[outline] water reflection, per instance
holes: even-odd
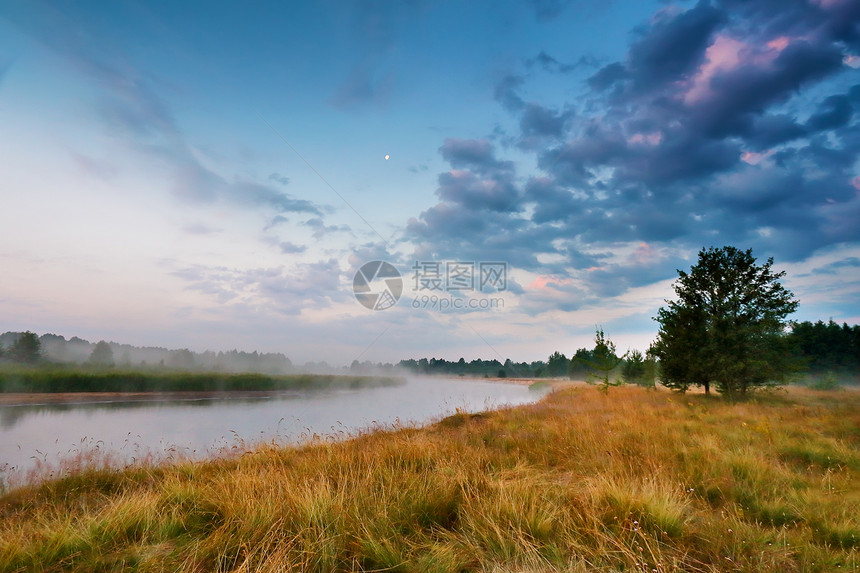
[[[166,457],[177,455],[200,457],[259,441],[296,442],[313,435],[344,436],[363,428],[394,423],[420,423],[451,413],[457,408],[467,411],[477,411],[535,401],[543,394],[522,385],[458,379],[414,378],[401,385],[384,387],[327,389],[320,391],[292,391],[264,397],[214,398],[145,402],[141,401],[76,404],[53,404],[0,407],[0,467],[22,474],[41,464],[56,465],[63,459],[108,453],[114,462],[124,463],[147,456]]]

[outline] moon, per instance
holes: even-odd
[[[389,153],[388,155],[387,153],[384,157],[385,160],[388,161],[390,157]]]

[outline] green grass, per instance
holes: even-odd
[[[12,491],[0,498],[0,571],[268,571],[535,572],[811,572],[860,571],[860,392],[825,393],[796,388],[740,403],[624,387],[604,395],[589,387],[555,392],[536,405],[474,415],[458,413],[431,426],[364,433],[346,442],[319,441],[297,448],[262,447],[234,458],[130,468],[116,471],[93,470]]]
[[[360,387],[400,383],[400,378],[298,374],[291,375],[243,374],[196,372],[125,370],[106,368],[63,366],[44,366],[30,367],[5,365],[0,371],[0,392],[64,393],[85,392],[167,392],[178,391],[191,392],[214,391],[268,391],[329,388],[334,387]]]

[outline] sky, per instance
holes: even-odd
[[[774,262],[801,304],[792,319],[860,323],[860,4],[854,0],[623,1],[619,0],[220,2],[12,2],[0,3],[0,331],[23,330],[170,348],[283,352],[295,363],[395,362],[407,358],[545,360],[550,353],[592,346],[595,327],[602,327],[620,350],[645,349],[657,334],[656,311],[670,297],[678,269],[688,270],[702,248],[732,245]]]

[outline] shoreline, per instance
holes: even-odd
[[[47,393],[0,393],[0,406],[25,406],[75,404],[87,404],[121,402],[155,402],[176,400],[182,401],[226,399],[249,399],[274,397],[293,391],[289,390],[233,391],[216,391],[183,391],[161,392],[69,392]]]

